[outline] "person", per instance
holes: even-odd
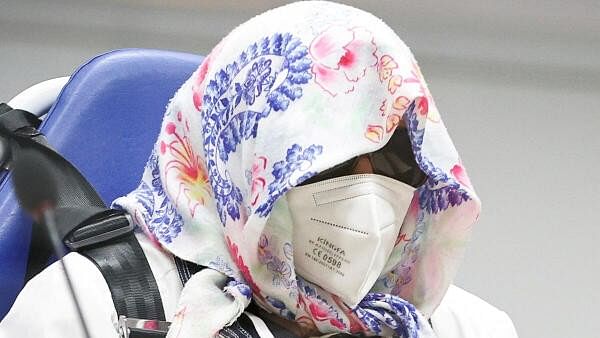
[[[445,128],[419,68],[410,50],[386,24],[369,13],[344,5],[318,1],[292,3],[266,12],[233,29],[207,56],[197,71],[183,84],[167,107],[160,133],[138,188],[112,204],[128,211],[137,226],[137,237],[146,255],[160,291],[167,319],[172,323],[167,337],[236,337],[230,329],[240,318],[251,319],[258,337],[274,336],[263,321],[273,322],[299,337],[339,334],[420,337],[517,337],[509,316],[484,301],[451,284],[481,205]],[[0,337],[82,337],[58,264],[53,264],[27,284],[0,326]],[[116,314],[108,287],[94,265],[76,252],[65,256],[92,336],[118,338]],[[182,283],[173,259],[182,259],[206,267]]]

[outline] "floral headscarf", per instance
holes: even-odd
[[[184,288],[169,337],[211,336],[235,320],[252,299],[268,311],[320,331],[403,335],[407,337],[432,336],[430,328],[424,321],[436,308],[455,274],[472,224],[479,213],[480,205],[412,53],[399,37],[382,21],[368,13],[351,7],[327,2],[312,1],[290,4],[264,13],[237,27],[216,46],[188,81],[183,84],[168,106],[159,136],[138,189],[114,203],[130,211],[138,226],[165,249],[182,258],[210,268],[194,275]],[[292,234],[293,224],[285,197],[287,191],[312,175],[358,155],[375,151],[385,145],[402,121],[408,130],[416,160],[428,177],[427,183],[417,190],[387,265],[371,291],[356,308],[349,308],[339,298],[297,275],[294,268]]]

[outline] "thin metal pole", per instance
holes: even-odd
[[[91,338],[90,334],[82,313],[81,307],[76,296],[70,275],[66,265],[63,260],[66,253],[63,245],[58,236],[53,210],[47,209],[43,211],[44,222],[48,229],[49,234],[54,251],[54,253],[57,257],[63,269],[65,278],[78,314],[79,319],[86,338]]]

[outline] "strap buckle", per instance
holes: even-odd
[[[86,221],[84,225],[71,232],[64,240],[65,245],[71,250],[76,251],[81,248],[104,242],[129,233],[133,231],[134,226],[130,215],[120,210],[111,209],[94,216],[90,219]]]
[[[133,318],[128,318],[122,315],[119,318],[118,326],[119,338],[126,338],[149,337],[165,337],[171,324],[170,322],[155,320],[149,320]]]

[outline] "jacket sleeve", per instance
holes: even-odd
[[[18,296],[10,311],[0,323],[0,338],[27,337],[45,337],[49,338],[68,337],[85,337],[71,296],[66,283],[62,266],[57,262],[47,268],[28,282]],[[71,253],[65,256],[65,261],[73,282],[76,293],[80,302],[85,319],[91,334],[95,337],[119,337],[116,328],[117,317],[109,290],[99,270],[86,258],[76,253]]]
[[[451,285],[448,290],[441,303],[434,312],[431,318],[433,329],[439,338],[517,338],[518,336],[511,320],[507,314],[474,295],[456,286]]]

